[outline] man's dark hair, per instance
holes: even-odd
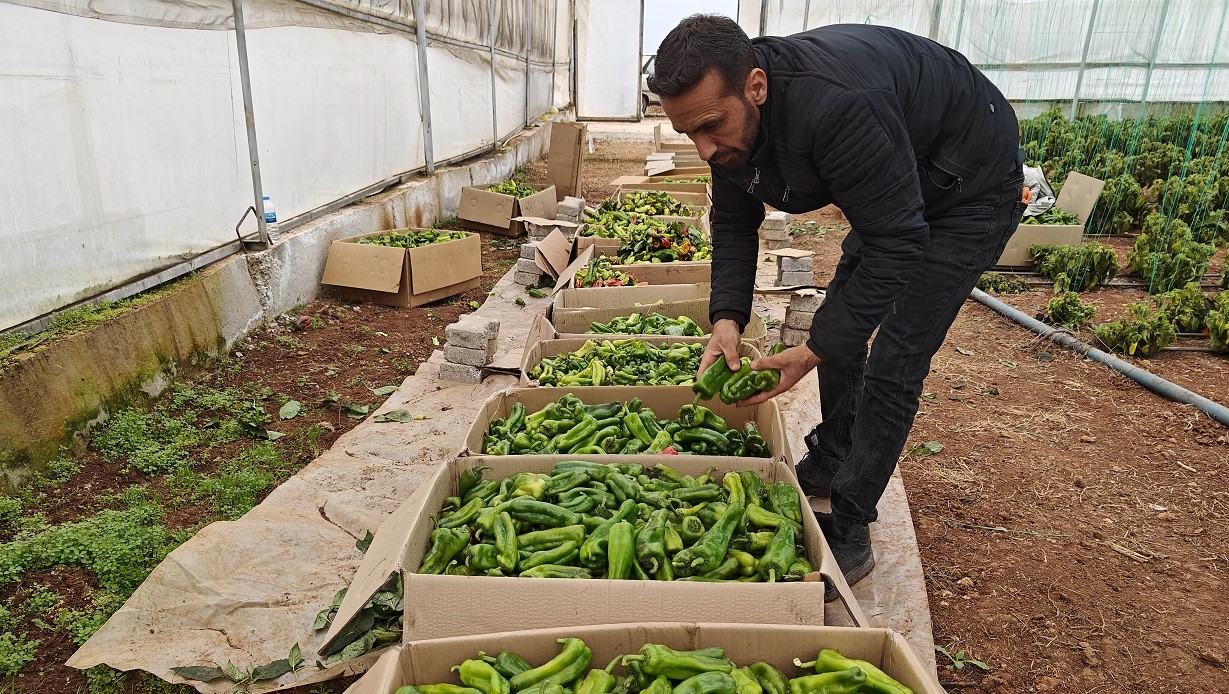
[[[722,78],[726,94],[738,92],[742,89],[748,75],[756,66],[751,41],[739,25],[729,17],[707,14],[696,14],[685,19],[668,34],[660,45],[655,59],[654,74],[648,78],[648,88],[660,96],[676,97],[696,86],[711,69],[716,69]]]

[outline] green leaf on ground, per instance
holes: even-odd
[[[200,666],[184,666],[171,668],[175,675],[184,679],[205,682],[225,677],[226,675],[222,670],[216,667]]]
[[[397,390],[399,386],[392,384],[370,389],[376,396],[385,396],[389,395]]]
[[[302,409],[302,403],[296,400],[288,400],[280,409],[279,414],[281,419],[286,420],[293,419],[301,413]]]
[[[412,416],[407,410],[401,409],[396,409],[376,415],[373,419],[374,422],[393,422],[406,423],[412,420]]]

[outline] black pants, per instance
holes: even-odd
[[[1023,178],[1018,167],[1002,183],[927,218],[931,230],[924,262],[880,326],[870,348],[844,364],[821,363],[818,372],[823,421],[806,440],[814,460],[833,475],[831,496],[834,518],[841,528],[877,520],[876,506],[892,475],[918,409],[919,399],[932,359],[981,274],[996,262],[1021,218],[1025,206],[1020,202]],[[860,262],[862,242],[852,231],[842,244],[843,253],[828,288],[829,299],[839,294]]]

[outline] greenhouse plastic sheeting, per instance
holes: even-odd
[[[0,330],[11,328],[235,241],[234,227],[254,198],[231,0],[127,0],[121,3],[84,0],[17,0],[0,3],[0,157],[0,292]],[[411,0],[327,0],[336,12],[293,0],[243,0],[244,19],[262,187],[282,222],[426,166],[426,143],[421,110],[419,54]],[[424,0],[434,159],[438,162],[482,152],[569,97],[572,20],[570,0]],[[495,40],[494,90],[488,45]]]
[[[642,15],[641,0],[576,0],[577,17],[585,17],[586,21],[580,23],[576,40],[577,70],[576,110],[578,119],[638,119],[640,103],[640,38]]]

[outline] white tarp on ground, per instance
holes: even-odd
[[[254,200],[231,0],[98,2],[87,0],[0,0],[0,195],[0,331],[235,241],[235,223]],[[425,165],[426,143],[421,112],[419,56],[411,0],[333,0],[332,5],[383,20],[383,24],[320,9],[297,0],[246,0],[243,4],[262,186],[284,221]],[[572,17],[570,0],[426,0],[427,60],[436,162],[482,152],[552,107],[565,107],[569,98]],[[490,41],[495,40],[496,71],[490,70]]]

